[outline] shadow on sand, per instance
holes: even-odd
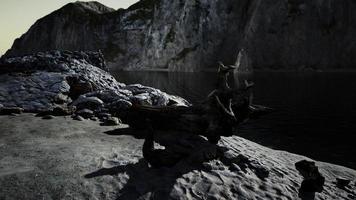
[[[179,178],[187,179],[184,175],[195,170],[209,171],[208,167],[204,167],[203,162],[211,160],[217,157],[224,149],[216,145],[212,145],[203,138],[199,136],[190,134],[184,135],[176,133],[162,134],[157,134],[156,141],[165,146],[166,151],[182,153],[183,152],[188,155],[178,162],[174,167],[168,168],[167,167],[155,168],[150,167],[146,160],[142,157],[138,162],[125,165],[121,165],[110,168],[103,168],[91,173],[85,175],[85,178],[92,178],[109,175],[114,176],[125,173],[129,178],[126,184],[119,191],[117,199],[136,199],[140,198],[149,199],[168,199],[171,197],[179,194],[172,193],[175,184]],[[140,139],[145,138],[146,131],[138,131],[128,128],[126,129],[121,129],[105,132],[106,134],[113,135],[130,135]],[[184,194],[186,191],[180,191]]]

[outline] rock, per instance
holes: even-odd
[[[65,116],[70,115],[74,112],[76,108],[74,107],[68,107],[56,106],[58,107],[54,107],[52,113],[55,116]]]
[[[128,110],[132,105],[132,103],[131,102],[126,100],[121,99],[119,100],[118,100],[110,104],[109,103],[109,107],[111,108],[111,110],[121,111]]]
[[[78,98],[79,96],[93,91],[93,87],[91,83],[87,81],[78,79],[77,77],[67,77],[68,83],[70,86],[70,91],[69,96],[74,99]]]
[[[233,162],[229,168],[229,170],[237,172],[241,171],[241,168],[236,164],[234,163]]]
[[[94,121],[98,121],[98,118],[93,116],[93,117],[90,118],[90,120]]]
[[[254,173],[255,171],[256,176],[262,180],[264,180],[269,177],[269,173],[268,169],[265,168],[261,166],[256,167],[256,165],[253,169]]]
[[[17,114],[21,114],[24,110],[23,108],[17,107],[6,107],[2,106],[4,107],[0,108],[0,115],[4,115]]]
[[[336,179],[336,183],[337,187],[341,188],[342,189],[346,187],[350,184],[351,180],[341,177],[339,177]]]
[[[134,96],[133,95],[130,99],[133,104],[144,105],[149,105],[147,106],[153,105],[153,103],[148,93],[141,93],[143,94],[138,94]]]
[[[55,107],[51,110],[41,111],[35,116],[40,117],[42,117],[47,115],[60,116],[65,116],[70,115],[75,111],[75,107],[69,107],[57,106]]]
[[[81,116],[85,118],[89,118],[93,116],[94,114],[94,112],[92,110],[88,109],[83,109],[78,111],[77,110],[76,114]]]
[[[325,180],[325,179],[320,173],[317,166],[315,166],[315,162],[304,160],[297,162],[295,165],[296,168],[303,177],[304,179],[301,185],[301,186],[300,190],[304,192],[322,192]]]
[[[356,7],[352,0],[346,0],[341,3],[335,0],[326,1],[312,0],[308,1],[302,0],[282,0],[254,2],[247,0],[241,0],[237,6],[236,1],[192,1],[188,0],[174,1],[169,0],[151,1],[143,0],[126,9],[114,10],[95,2],[81,2],[71,3],[48,15],[33,25],[31,29],[21,37],[15,41],[11,49],[6,52],[5,57],[23,55],[54,48],[58,49],[83,50],[103,49],[103,53],[110,67],[116,69],[145,69],[154,67],[174,71],[198,71],[205,70],[215,65],[218,59],[230,65],[237,63],[243,71],[245,60],[249,60],[248,65],[261,69],[283,69],[298,70],[301,66],[315,70],[315,68],[349,68],[356,65],[356,58],[348,56],[356,53],[356,44],[352,43],[355,30],[348,27],[354,27],[356,15],[352,12]],[[76,57],[104,69],[101,55],[91,56],[77,52]],[[96,21],[89,26],[85,23],[95,19]],[[48,34],[46,30],[53,30],[56,34]],[[61,53],[62,58],[66,60],[66,54]]]
[[[27,112],[42,112],[40,116],[49,115],[71,115],[74,111],[74,107],[78,107],[78,111],[87,108],[97,113],[104,112],[115,112],[119,114],[123,111],[127,111],[135,103],[146,105],[161,106],[165,106],[179,98],[174,96],[169,95],[157,89],[136,84],[127,87],[125,84],[117,82],[114,77],[93,64],[103,66],[98,61],[105,62],[101,58],[95,62],[91,60],[95,53],[93,52],[73,52],[51,51],[49,52],[43,52],[32,55],[2,59],[0,66],[0,76],[2,83],[0,86],[0,104],[3,104],[2,112],[9,112],[8,107],[18,107],[23,109]],[[57,68],[59,64],[67,66],[65,68]],[[2,71],[4,65],[8,71]],[[5,72],[17,72],[10,75]],[[182,102],[186,101],[180,98]]]
[[[52,115],[46,115],[41,118],[43,119],[52,119],[56,118]]]
[[[233,164],[237,157],[236,153],[235,153],[231,151],[227,151],[225,152],[224,152],[221,158],[221,159],[224,164],[229,166]]]
[[[60,93],[54,97],[54,102],[58,104],[63,104],[67,102],[68,102],[68,98],[69,98],[68,96],[61,93]]]
[[[72,105],[77,107],[78,109],[82,109],[86,108],[91,109],[95,109],[101,106],[103,106],[104,102],[100,99],[96,97],[90,97],[80,96],[79,98],[72,103]]]
[[[204,162],[202,165],[204,168],[205,169],[209,171],[216,170],[223,170],[225,169],[221,162],[218,160],[212,160],[208,162]]]
[[[121,124],[121,120],[120,120],[116,117],[111,117],[107,118],[104,122],[103,125],[110,126],[116,126]]]
[[[98,113],[97,116],[101,119],[107,119],[111,117],[111,114],[109,113]]]
[[[75,120],[80,121],[84,121],[85,120],[82,116],[78,115],[76,115],[72,118]]]

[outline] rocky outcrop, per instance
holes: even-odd
[[[86,118],[97,116],[103,118],[112,119],[110,113],[114,115],[119,115],[127,110],[134,104],[159,106],[174,105],[174,104],[182,106],[190,104],[180,97],[172,96],[153,88],[144,86],[138,84],[132,85],[127,85],[118,82],[107,72],[103,70],[107,68],[100,52],[70,52],[52,51],[21,57],[10,58],[3,60],[0,64],[0,113],[6,114],[15,113],[20,109],[26,112],[40,112],[40,115],[69,115],[75,113]],[[8,73],[11,68],[14,72]]]
[[[77,50],[102,50],[111,68],[118,69],[134,69],[138,70],[155,68],[174,71],[193,71],[206,70],[213,67],[220,60],[227,64],[237,64],[241,70],[262,69],[284,69],[293,70],[339,68],[353,68],[356,63],[356,45],[352,38],[356,30],[356,16],[353,12],[356,8],[356,4],[351,0],[346,0],[341,2],[334,0],[256,0],[181,0],[177,1],[165,0],[142,0],[125,10],[121,9],[114,11],[95,2],[84,3],[80,2],[69,4],[36,22],[27,33],[15,41],[13,47],[6,53],[5,57],[36,52],[42,50],[60,49]]]

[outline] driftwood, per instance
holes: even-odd
[[[133,128],[147,129],[146,119],[149,119],[151,128],[158,130],[169,130],[182,131],[205,136],[208,138],[209,142],[216,144],[219,140],[221,136],[233,136],[233,128],[239,124],[249,119],[258,117],[271,111],[272,110],[266,107],[252,104],[249,90],[254,85],[247,82],[245,82],[245,87],[241,89],[231,89],[228,84],[227,78],[229,74],[235,67],[219,64],[217,87],[208,96],[201,104],[193,105],[188,107],[178,106],[155,107],[139,105],[133,105],[125,121]]]

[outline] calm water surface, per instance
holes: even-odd
[[[276,108],[276,112],[240,126],[237,135],[269,147],[304,155],[319,160],[347,166],[356,169],[356,72],[334,72],[310,73],[291,72],[287,73],[277,72],[260,73],[252,75],[239,75],[240,82],[246,79],[253,80],[256,84],[253,90],[254,103]],[[216,73],[178,73],[156,72],[118,72],[114,74],[118,80],[125,83],[139,83],[158,88],[169,93],[179,95],[193,102],[200,102],[214,87]],[[231,82],[237,87],[237,83]]]

